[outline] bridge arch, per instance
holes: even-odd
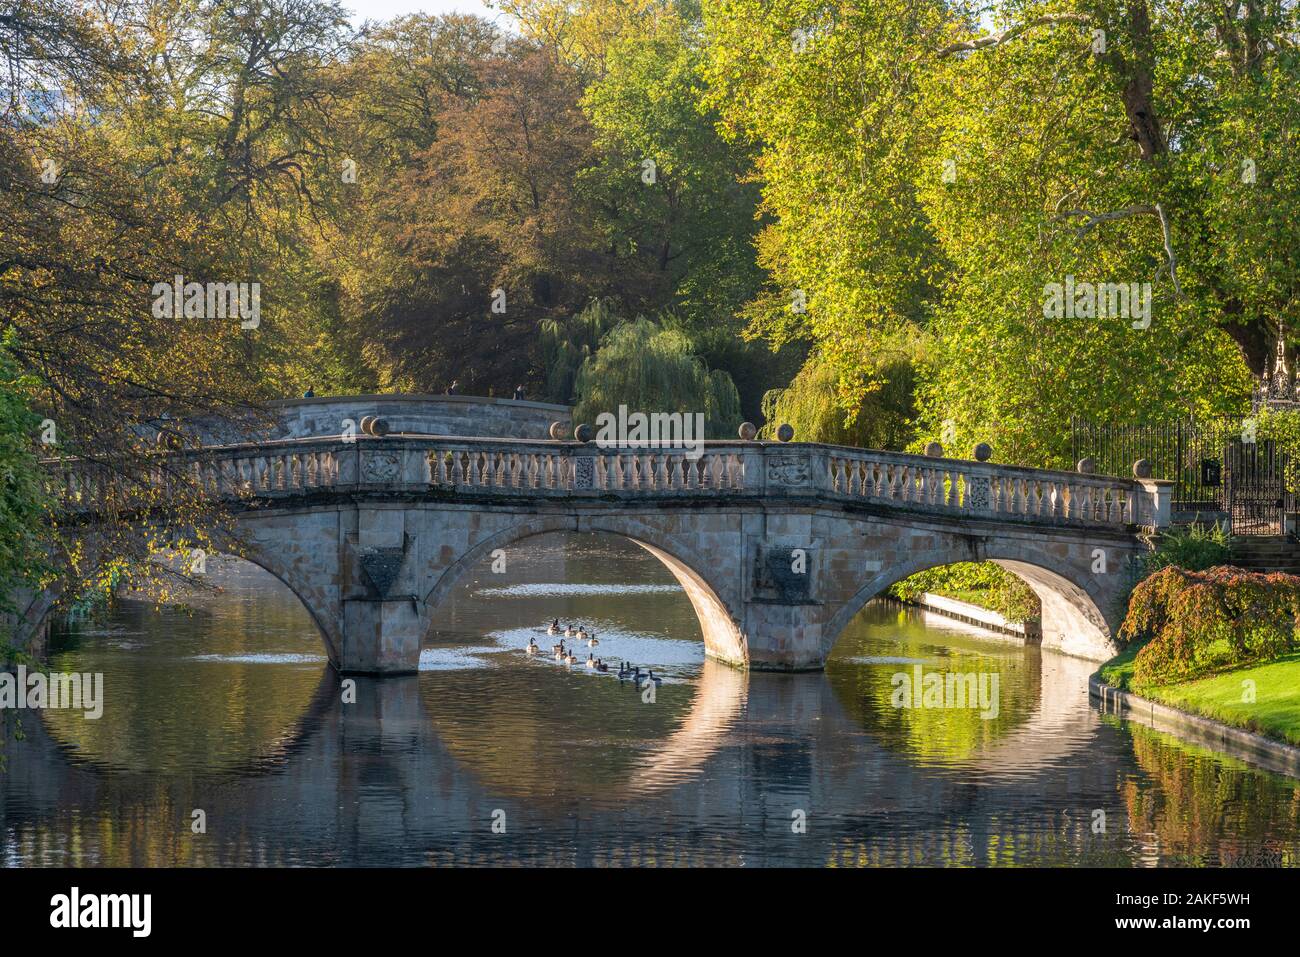
[[[912,556],[905,562],[890,565],[866,581],[831,617],[823,633],[823,660],[828,656],[844,630],[867,603],[898,582],[916,573],[961,562],[990,561],[1009,571],[1025,582],[1039,599],[1042,607],[1043,647],[1077,657],[1105,661],[1119,652],[1113,638],[1119,610],[1108,608],[1108,594],[1098,583],[1098,579],[1082,574],[1077,568],[1047,551],[1019,542],[990,541],[973,554],[970,549],[941,546]]]
[[[536,536],[560,532],[593,532],[618,536],[632,541],[660,561],[680,584],[689,599],[700,624],[707,656],[733,665],[744,666],[748,659],[744,639],[731,609],[723,594],[700,569],[707,566],[702,560],[652,527],[631,517],[604,517],[594,520],[581,520],[573,515],[532,519],[513,525],[490,536],[471,547],[441,574],[425,597],[425,606],[430,619],[444,599],[459,586],[469,572],[498,549],[507,549]]]
[[[322,601],[317,589],[307,582],[296,582],[292,570],[279,560],[274,550],[245,542],[238,546],[231,544],[219,553],[228,557],[246,561],[268,573],[283,585],[306,611],[316,626],[324,644],[327,655],[331,663],[338,664],[341,641],[336,622],[330,617],[331,605]]]

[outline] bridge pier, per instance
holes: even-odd
[[[798,605],[782,605],[750,601],[745,611],[748,666],[751,670],[766,671],[818,671],[824,668],[826,655],[823,646],[823,630],[818,606]]]
[[[343,674],[391,675],[410,674],[418,672],[421,638],[427,625],[410,596],[402,598],[352,598],[343,600],[343,625],[336,669]]]

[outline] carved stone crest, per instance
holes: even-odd
[[[396,479],[400,472],[400,461],[397,454],[389,452],[364,453],[361,464],[361,473],[362,481],[379,483],[390,482]]]
[[[809,484],[810,479],[808,461],[803,458],[790,456],[769,458],[767,462],[767,483],[788,486],[803,486]]]
[[[812,603],[811,586],[810,551],[804,548],[770,547],[758,545],[755,552],[753,587],[755,599],[767,603],[787,605],[799,605]]]
[[[575,489],[590,489],[594,487],[594,459],[590,457],[579,457],[574,460],[575,464],[574,485]]]
[[[374,596],[380,598],[386,598],[399,574],[404,560],[405,547],[373,547],[365,550],[359,555],[362,572]]]
[[[973,510],[988,510],[991,506],[991,487],[989,477],[976,477],[969,478],[967,498],[969,508]]]

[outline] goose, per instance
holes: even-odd
[[[567,652],[563,645],[563,641],[556,647],[555,658],[557,661],[561,661],[565,659]]]
[[[573,629],[571,625],[566,625],[564,629],[564,637],[574,637],[574,633]]]
[[[528,645],[527,645],[525,650],[528,655],[534,655],[538,653],[539,648],[535,641],[531,637]]]
[[[619,670],[616,676],[619,678],[620,682],[626,678],[627,678],[630,673],[626,666],[626,662],[620,662]]]
[[[607,664],[602,661],[601,659],[597,659],[595,667],[597,671],[603,673],[607,673],[609,669]]]
[[[577,632],[577,636],[579,639],[586,640],[589,636],[587,632],[584,627],[580,625]]]
[[[565,663],[570,666],[577,664],[578,660],[574,654],[570,650],[565,658]]]
[[[647,675],[641,676],[638,673],[638,687],[648,687],[652,684],[657,685],[661,684],[663,679],[659,676],[655,676],[652,668],[650,668]]]
[[[547,633],[549,636],[553,636],[559,633],[558,619],[550,624],[547,629]]]
[[[564,651],[564,644],[562,640],[561,642],[552,646],[552,652],[558,655]]]
[[[594,647],[599,644],[599,640],[596,636],[594,632],[590,632],[587,637],[587,643],[589,647]]]
[[[586,662],[586,668],[590,669],[594,669],[597,667],[597,663],[593,656],[589,652],[589,656]]]

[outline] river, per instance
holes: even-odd
[[[251,564],[209,562],[210,580],[221,589],[176,608],[123,599],[103,622],[72,624],[52,644],[53,670],[103,674],[105,707],[97,720],[73,711],[8,712],[0,758],[0,862],[4,865],[578,865],[582,866],[1235,865],[1300,861],[1300,782],[1097,711],[1086,694],[1094,664],[1039,652],[885,600],[871,603],[840,639],[824,674],[746,674],[706,660],[691,603],[664,568],[636,545],[611,537],[556,535],[530,540],[510,553],[503,573],[488,563],[440,608],[438,630],[426,639],[419,676],[339,682],[308,613],[282,585]],[[577,667],[555,662],[545,624],[556,618],[595,630],[599,645],[580,643]],[[642,690],[616,676],[623,660],[654,671],[663,682]],[[971,699],[911,695],[952,674]],[[609,674],[585,668],[588,652],[608,660]],[[530,657],[522,650],[532,637],[545,653]]]

